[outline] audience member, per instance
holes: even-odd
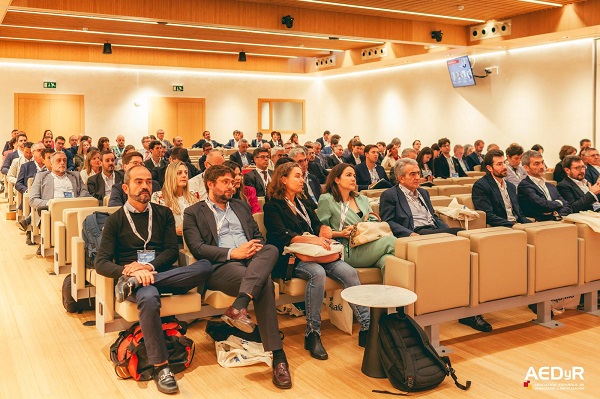
[[[207,155],[205,163],[205,172],[199,174],[189,179],[189,189],[197,193],[198,193],[200,200],[204,201],[207,197],[206,186],[204,180],[204,175],[212,166],[219,165],[223,164],[225,160],[221,151],[217,149],[214,149]]]
[[[316,177],[320,184],[324,184],[328,173],[326,169],[322,167],[320,163],[317,159],[315,151],[312,144],[306,146],[307,151],[308,167],[308,171]]]
[[[23,153],[25,145],[28,141],[27,136],[24,132],[19,132],[16,137],[16,149],[12,152],[7,155],[6,156],[2,164],[1,170],[2,174],[7,175],[10,167],[13,160],[23,157]]]
[[[199,158],[198,162],[199,164],[199,168],[200,172],[204,172],[206,168],[205,167],[205,163],[207,155],[212,151],[214,147],[213,146],[211,142],[204,142],[203,146],[202,144],[203,155]]]
[[[296,163],[289,162],[276,167],[272,182],[268,188],[268,200],[264,206],[264,217],[268,243],[275,245],[280,254],[274,274],[278,277],[288,278],[292,275],[307,281],[305,297],[307,324],[305,334],[305,347],[315,359],[326,360],[328,355],[321,341],[321,311],[325,287],[325,278],[329,277],[338,282],[345,288],[360,285],[356,270],[342,260],[321,264],[313,262],[305,262],[289,255],[282,255],[284,248],[292,243],[304,243],[316,245],[329,249],[332,237],[332,229],[321,222],[311,208],[308,201],[303,198],[304,170]],[[360,324],[359,345],[365,343],[370,320],[368,308],[351,304],[350,305]],[[303,233],[310,233],[309,237]]]
[[[482,152],[485,145],[484,141],[479,139],[475,141],[473,148],[473,152],[465,158],[465,161],[470,170],[475,170],[474,166],[480,165],[483,161],[484,155]]]
[[[343,149],[342,145],[338,144],[337,144],[333,146],[333,147],[331,155],[328,156],[328,165],[330,169],[337,165],[337,164],[344,163],[343,158],[342,160]]]
[[[396,238],[393,236],[383,237],[374,241],[352,248],[350,244],[351,233],[356,224],[362,221],[368,216],[368,221],[377,223],[378,219],[371,215],[372,209],[367,197],[357,192],[357,183],[354,168],[348,164],[340,164],[333,168],[328,176],[324,191],[319,200],[318,211],[318,216],[321,222],[332,229],[332,237],[340,241],[344,247],[344,261],[355,268],[378,267],[384,275],[385,258],[389,255],[394,255]],[[367,161],[370,156],[368,152]]]
[[[223,147],[223,145],[215,140],[211,140],[211,132],[207,130],[206,129],[203,133],[203,138],[199,140],[199,141],[192,145],[192,148],[203,148],[203,147],[205,143],[209,143],[211,144],[213,148],[222,147]]]
[[[267,168],[271,171],[273,171],[276,163],[279,159],[286,156],[285,152],[283,147],[276,146],[270,149],[271,158],[269,162],[269,167]]]
[[[272,148],[277,147],[284,147],[284,144],[280,133],[276,131],[272,131],[271,134],[271,139],[269,142]]]
[[[87,185],[88,178],[100,172],[101,168],[101,164],[100,153],[99,151],[94,149],[89,151],[86,156],[84,166],[80,172],[81,180],[82,178],[83,183]]]
[[[137,151],[142,154],[144,161],[148,160],[151,156],[152,154],[149,148],[149,145],[152,140],[150,136],[143,136],[141,140],[142,147]]]
[[[472,191],[472,199],[476,209],[486,212],[486,223],[493,227],[499,226],[511,227],[516,223],[530,223],[530,220],[526,218],[520,210],[518,200],[516,188],[513,183],[505,179],[508,173],[506,164],[504,158],[504,153],[500,150],[490,150],[485,154],[481,169],[485,169],[486,175],[476,181],[473,186]]]
[[[419,153],[416,160],[420,170],[420,177],[421,175],[420,183],[431,183],[434,177],[433,173],[428,164],[431,160],[433,156],[433,152],[430,147],[423,147]],[[393,168],[391,172],[393,174]]]
[[[82,136],[79,142],[77,153],[73,156],[74,167],[74,171],[80,172],[84,167],[88,152],[91,146],[90,141],[89,142],[90,136]]]
[[[6,176],[9,183],[16,184],[18,176],[20,170],[22,165],[32,160],[32,146],[35,145],[31,142],[26,142],[22,150],[22,155],[12,160],[10,167]]]
[[[559,183],[567,176],[563,167],[562,162],[566,156],[575,155],[578,153],[575,147],[568,145],[563,145],[559,152],[559,157],[560,161],[557,164],[554,169],[553,176],[553,180]]]
[[[98,139],[98,143],[97,147],[99,152],[107,151],[111,151],[110,144],[110,140],[106,137],[101,137]],[[57,149],[56,149],[57,151],[59,150]]]
[[[230,155],[230,160],[237,163],[241,168],[254,164],[251,154],[247,152],[248,146],[248,141],[242,138],[236,146],[238,149],[238,151]]]
[[[580,152],[579,150],[580,157],[585,149],[588,148],[592,146],[592,144],[591,140],[590,140],[586,138],[580,140]]]
[[[187,149],[174,145],[170,152],[168,163],[178,160],[183,162],[187,165],[188,169],[188,175],[191,179],[196,176],[200,173],[196,167],[190,163],[190,160]],[[166,166],[155,168],[152,172],[153,180],[156,180],[159,184],[162,187],[166,170]]]
[[[598,195],[600,192],[600,182],[590,184],[585,178],[586,167],[580,157],[573,155],[567,155],[563,161],[561,167],[565,172],[566,176],[557,186],[559,193],[570,205],[574,213],[591,210],[596,211],[600,211],[600,203],[598,200]]]
[[[519,204],[525,216],[532,217],[537,221],[554,220],[560,220],[562,217],[572,213],[572,209],[568,202],[560,195],[556,187],[545,181],[544,174],[545,167],[542,154],[537,151],[529,150],[524,153],[522,157],[522,163],[526,170],[528,175],[518,186],[518,191]]]
[[[233,133],[233,138],[229,140],[227,144],[226,143],[225,148],[238,148],[240,143],[240,141],[243,137],[243,133],[242,132],[238,130],[234,130]]]
[[[421,150],[421,147],[422,145],[420,140],[414,140],[412,144],[412,148],[417,152],[417,156]]]
[[[263,133],[259,132],[256,133],[256,138],[252,140],[251,145],[252,147],[257,148],[262,147],[264,143],[267,143],[267,140],[264,140],[263,137]]]
[[[128,145],[124,147],[124,150],[121,157],[117,162],[115,168],[116,171],[120,171],[123,170],[123,156],[130,152],[137,152],[134,145]]]
[[[167,150],[173,147],[173,145],[169,140],[165,138],[165,133],[163,129],[158,129],[156,132],[156,136],[158,141],[160,141],[162,146]]]
[[[115,155],[109,150],[105,150],[99,154],[101,165],[101,172],[89,177],[87,180],[87,188],[90,195],[98,199],[100,206],[102,206],[104,197],[110,197],[112,189],[115,184],[122,184],[123,180],[123,176],[121,174],[114,171]]]
[[[359,141],[355,141],[350,145],[352,149],[351,153],[347,156],[341,158],[347,163],[356,166],[365,161],[364,150],[364,145]]]
[[[589,146],[585,151],[584,151],[587,169],[586,170],[585,178],[589,183],[594,184],[599,180],[600,174],[600,154],[598,150]]]
[[[245,186],[254,188],[257,196],[262,197],[266,196],[266,188],[270,181],[272,173],[268,168],[270,159],[269,151],[265,148],[259,147],[254,150],[253,154],[253,158],[256,168],[250,171],[244,175],[243,180]]]
[[[316,141],[317,142],[321,145],[322,148],[324,148],[330,145],[330,138],[331,134],[329,130],[325,130],[323,133],[322,137],[317,138]]]
[[[437,141],[442,153],[434,160],[434,176],[437,178],[443,178],[445,179],[453,177],[466,177],[467,175],[460,166],[458,160],[450,155],[450,141],[446,138],[442,138]]]
[[[461,144],[456,144],[453,149],[454,157],[453,155],[453,160],[457,162],[464,173],[467,176],[466,172],[470,170],[464,159],[464,148]]]
[[[308,199],[309,208],[312,210],[316,209],[321,192],[321,187],[316,177],[308,172],[308,165],[307,152],[304,147],[296,147],[290,152],[289,156],[293,161],[299,165],[302,171],[305,183],[303,189],[304,193]]]
[[[506,153],[507,175],[505,178],[506,181],[511,183],[517,188],[521,181],[527,177],[527,173],[525,169],[522,165],[521,160],[524,151],[523,147],[515,143],[513,143],[507,148]]]
[[[315,163],[316,161],[325,172],[329,168],[327,155],[323,154],[322,151],[322,146],[319,142],[315,142],[314,144],[313,142],[313,147],[315,154]]]
[[[289,368],[280,336],[275,305],[274,285],[270,277],[278,258],[276,248],[266,244],[246,203],[232,198],[234,192],[233,185],[234,177],[231,169],[222,165],[217,165],[205,171],[205,183],[208,194],[207,199],[187,208],[185,212],[184,233],[185,240],[193,256],[198,259],[205,259],[212,263],[213,272],[205,284],[208,289],[221,291],[237,298],[221,317],[229,324],[248,333],[254,331],[255,325],[248,315],[248,304],[253,301],[262,344],[265,350],[273,352],[273,371],[272,380],[275,386],[282,389],[291,388],[292,384]]]
[[[338,145],[341,139],[340,135],[335,134],[330,136],[330,142],[328,146],[323,146],[322,149],[322,153],[325,155],[329,156],[334,153],[333,148],[337,145]]]
[[[176,148],[184,148],[183,145],[183,138],[179,136],[175,136],[173,139],[173,147],[172,147],[167,151],[165,153],[164,157],[167,162],[170,162],[171,155],[172,151]],[[192,172],[191,169],[190,171],[189,169],[189,171],[191,176]],[[188,170],[189,166],[188,164]]]
[[[393,169],[394,166],[396,162],[400,157],[398,152],[400,148],[396,145],[391,143],[386,146],[386,150],[385,155],[381,163],[381,166],[385,169]]]
[[[55,151],[62,151],[67,157],[67,170],[72,171],[75,169],[74,161],[73,159],[73,155],[70,150],[65,149],[65,145],[66,139],[62,136],[57,136],[55,140]]]
[[[179,388],[174,375],[169,368],[167,347],[164,338],[160,314],[161,302],[161,294],[182,294],[204,283],[212,272],[212,267],[209,261],[202,259],[186,267],[172,267],[178,258],[178,250],[173,213],[168,208],[150,203],[152,182],[150,171],[141,165],[126,170],[123,187],[128,197],[126,204],[110,216],[105,223],[95,265],[97,274],[118,280],[115,290],[115,298],[118,303],[127,300],[138,303],[139,322],[143,335],[148,362],[154,366],[154,378],[159,392],[172,394],[178,392]]]
[[[119,175],[118,179],[122,181],[124,180],[124,172],[136,166],[144,166],[142,155],[133,148],[131,151],[126,151],[121,160],[123,165],[123,171],[115,171],[115,175]],[[123,184],[114,184],[111,190],[108,206],[123,206],[127,201],[127,195],[123,188]],[[160,191],[161,187],[157,181],[153,180],[152,188],[152,192]]]
[[[144,165],[152,172],[154,169],[163,167],[167,165],[167,163],[162,156],[163,146],[160,140],[154,140],[149,143],[148,148],[150,150],[151,154],[150,158],[145,161]]]
[[[374,188],[382,189],[391,187],[392,185],[386,175],[384,168],[377,164],[378,156],[379,152],[376,146],[370,144],[365,147],[365,161],[354,168],[355,176],[356,183],[359,191]]]
[[[233,198],[241,200],[248,204],[251,210],[252,214],[261,212],[261,207],[259,203],[255,188],[251,186],[246,186],[244,182],[244,177],[242,174],[241,168],[235,162],[229,161],[225,161],[223,165],[231,169],[232,169],[234,178],[233,184],[234,186],[234,191]]]

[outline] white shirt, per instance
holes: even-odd
[[[369,172],[372,184],[373,183],[375,183],[379,181],[379,179],[380,179],[376,169],[376,165],[374,165],[372,169],[367,168]]]
[[[264,171],[258,168],[255,168],[256,171],[261,178],[263,182],[265,188],[265,190],[268,185],[271,179],[267,168]],[[263,172],[266,172],[266,178],[265,180],[265,176]]]
[[[68,192],[72,193],[72,197],[75,197],[72,184],[66,173],[62,176],[59,176],[54,173],[51,173],[54,183],[54,191],[53,198],[67,198],[64,194]]]
[[[198,193],[200,197],[200,201],[206,200],[208,196],[207,193],[204,182],[203,177],[203,172],[188,180],[188,187],[190,191],[194,191]]]
[[[445,158],[449,166],[450,176],[451,177],[453,177],[453,175],[457,174],[453,161],[452,157],[450,156]]]
[[[506,183],[504,179],[500,179],[500,183],[495,177],[494,180],[498,186],[500,190],[503,200],[505,208],[507,215],[507,220],[511,222],[516,222],[516,218],[512,211],[512,204],[508,192]]]
[[[399,187],[406,197],[409,206],[412,214],[414,228],[426,226],[435,226],[433,218],[424,202],[424,201],[417,189],[415,196],[410,190],[403,186],[404,185],[399,184]]]
[[[110,196],[115,179],[114,178],[114,171],[109,178],[107,175],[102,172],[101,175],[105,183],[105,192],[104,196]]]
[[[585,196],[589,191],[590,193],[587,180],[583,179],[582,181],[568,177],[570,179],[581,189]],[[596,194],[592,193],[592,194],[596,200],[597,203],[598,201],[598,196],[597,198]]]
[[[13,184],[17,184],[16,183],[20,169],[20,167],[25,163],[30,161],[23,156],[18,157],[20,158],[13,159],[12,163],[11,163],[7,177],[8,181]]]
[[[359,165],[361,162],[360,156],[354,156],[354,153],[353,155],[355,162],[356,165]]]
[[[530,175],[531,180],[543,191],[548,201],[554,201],[558,202],[561,206],[563,205],[562,201],[558,200],[553,200],[546,185],[545,179],[541,178],[541,179],[534,177]]]

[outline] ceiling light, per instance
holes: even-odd
[[[107,42],[103,44],[103,49],[102,53],[105,54],[112,54],[112,48],[111,44],[107,41]]]
[[[524,2],[538,4],[551,6],[558,7],[562,7],[563,5],[561,4],[544,1],[536,0],[520,0],[518,1]]]
[[[155,24],[165,25],[175,27],[194,28],[199,29],[223,31],[229,31],[246,33],[282,36],[298,37],[314,39],[329,40],[330,37],[305,34],[301,34],[282,32],[276,32],[247,29],[212,26],[162,22],[120,18],[114,18],[86,15],[59,13],[46,12],[16,9],[12,8],[7,10],[9,12],[29,14],[40,15],[46,15],[58,17],[83,18],[87,19],[112,21],[128,23]],[[343,38],[338,38],[341,40],[350,42],[383,44],[382,42],[370,40]]]
[[[244,51],[240,51],[242,52],[239,52],[238,58],[238,62],[245,62],[247,61],[246,57],[246,53]]]
[[[343,7],[359,9],[393,13],[409,15],[422,16],[436,18],[456,20],[462,21],[477,22],[481,23],[486,21],[482,20],[449,16],[433,14],[390,9],[375,7],[364,6],[349,4],[344,4],[332,2],[316,0],[297,0],[303,2],[312,3],[326,5]]]
[[[116,47],[140,49],[165,50],[171,51],[190,52],[216,54],[238,54],[238,52],[230,51],[205,50],[197,49],[174,48],[170,47],[149,46],[119,44],[117,45],[110,45]],[[53,43],[66,44],[89,45],[100,45],[100,43],[91,42],[71,41],[27,38],[20,38],[0,36],[0,40],[28,41],[33,42],[38,42]],[[264,57],[281,58],[293,59],[298,57],[296,56],[282,55],[258,53],[246,53],[247,55]]]
[[[102,35],[108,35],[126,37],[145,38],[184,41],[204,43],[233,44],[231,45],[266,47],[273,48],[294,49],[298,50],[298,46],[293,46],[253,43],[243,42],[225,41],[187,38],[166,36],[149,35],[113,32],[101,31],[95,31],[89,30],[85,32],[76,29],[56,28],[32,26],[8,25],[1,25],[4,27],[52,31],[80,33]],[[341,52],[341,49],[335,49],[312,47],[305,47],[301,50],[324,51],[330,52],[333,51]]]

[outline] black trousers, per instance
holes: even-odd
[[[139,287],[128,300],[136,301],[139,313],[139,323],[143,334],[149,362],[151,364],[159,364],[168,360],[168,353],[162,329],[160,314],[161,303],[160,294],[164,293],[183,294],[205,282],[209,277],[212,271],[212,264],[206,260],[200,260],[187,267],[178,267],[154,275],[154,284]]]
[[[266,245],[250,259],[242,262],[238,261],[231,261],[223,264],[217,265],[206,283],[208,289],[221,291],[231,296],[236,296],[241,292],[252,296],[254,303],[254,308],[260,335],[265,350],[270,351],[282,349],[282,343],[279,333],[273,282],[270,276],[279,256],[277,248],[272,245]]]

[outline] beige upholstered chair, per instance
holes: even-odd
[[[98,206],[98,200],[93,197],[79,197],[77,198],[64,198],[54,199],[49,202],[48,209],[41,212],[41,240],[42,256],[48,256],[54,253],[53,248],[57,239],[54,233],[54,223],[59,221],[62,222],[63,214],[63,210],[71,208],[80,208]],[[66,238],[64,242],[66,243]]]
[[[432,183],[439,187],[440,186],[449,185],[453,185],[452,179],[434,178]]]
[[[528,276],[527,263],[527,237],[523,231],[501,227],[485,228],[459,232],[458,236],[470,239],[472,275],[471,300],[472,307],[485,302],[517,296],[527,295],[527,280]]]
[[[447,196],[431,196],[430,199],[431,202],[433,207],[438,206],[448,206],[452,200],[454,198]]]
[[[362,194],[370,198],[378,197],[382,196],[380,195],[387,189],[367,189],[369,190],[364,190],[360,191],[360,194]]]
[[[455,177],[457,178],[452,178],[453,184],[459,185],[472,184],[476,182],[480,177]]]
[[[466,172],[467,176],[472,177],[479,177],[484,176],[486,173],[487,172],[479,171],[468,171]]]
[[[439,195],[437,186],[430,187],[426,186],[419,187],[427,191],[430,195],[431,196],[437,196]]]
[[[438,187],[438,195],[443,196],[448,196],[458,194],[467,194],[471,193],[472,189],[470,186],[460,185],[444,185]]]

